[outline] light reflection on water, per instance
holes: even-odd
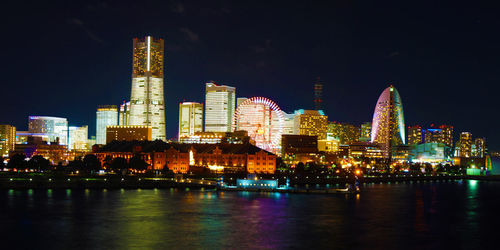
[[[494,246],[500,203],[494,197],[500,196],[500,183],[468,181],[373,184],[363,185],[362,194],[353,195],[291,194],[284,193],[218,192],[209,190],[141,189],[96,190],[92,189],[7,190],[0,191],[1,220],[0,234],[9,244],[16,243],[19,248],[92,248],[115,249],[138,248],[144,249],[159,248],[338,248],[402,248],[410,246],[422,248],[471,248]]]

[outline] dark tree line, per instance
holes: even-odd
[[[136,155],[131,158],[129,162],[125,159],[121,157],[114,158],[106,157],[102,165],[96,156],[92,154],[88,154],[83,157],[77,157],[72,161],[70,161],[66,167],[61,166],[57,166],[56,170],[78,171],[84,173],[95,173],[104,168],[111,170],[117,173],[124,173],[129,169],[141,170],[146,170],[148,166],[147,164],[140,155]],[[0,168],[19,169],[34,169],[41,171],[50,170],[55,168],[50,163],[50,161],[39,155],[35,155],[28,161],[25,160],[25,156],[22,154],[15,154],[10,159],[6,166],[3,161],[4,159],[0,157]]]

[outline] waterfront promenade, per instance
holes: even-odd
[[[190,188],[194,189],[207,188],[217,188],[217,179],[193,178],[173,178],[111,175],[103,176],[55,175],[33,174],[5,174],[0,177],[0,189],[56,189],[60,188],[67,189],[111,189],[122,188],[129,189],[176,188],[183,189]],[[394,175],[374,176],[359,176],[360,183],[390,183],[420,181],[443,181],[467,179],[490,181],[500,181],[500,175],[482,176],[475,176],[448,174],[427,175],[419,174],[405,174]],[[279,185],[285,185],[287,177],[291,188],[320,189],[343,187],[347,183],[352,183],[352,178],[348,176],[326,176],[321,177],[317,176],[274,176],[270,178],[275,178],[279,179]],[[227,185],[234,185],[235,178],[225,178]]]

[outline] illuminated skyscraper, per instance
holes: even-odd
[[[295,126],[294,130],[294,134],[303,135],[317,136],[319,140],[326,139],[327,131],[328,116],[326,116],[322,110],[306,110],[300,109],[302,110],[296,110],[295,113],[294,122]]]
[[[460,145],[459,152],[459,157],[462,157],[469,158],[473,155],[471,155],[472,147],[472,134],[469,132],[463,132],[460,134],[459,145]]]
[[[442,125],[438,128],[441,129],[441,143],[443,143],[448,146],[451,147],[453,146],[453,126],[447,125]]]
[[[352,124],[346,123],[340,123],[333,121],[335,122],[329,122],[327,126],[327,136],[328,138],[332,138],[338,140],[339,143],[344,145],[353,143],[359,141],[359,140],[361,136],[361,128]],[[369,125],[371,130],[371,123],[368,123],[363,125]]]
[[[69,126],[69,138],[68,149],[71,150],[75,150],[84,151],[89,150],[88,143],[88,127],[87,125],[79,127],[75,126]]]
[[[223,85],[219,86],[213,82],[207,82],[206,85],[205,115],[205,132],[231,132],[233,119],[234,115],[236,98],[235,97],[235,88],[233,87]]]
[[[14,151],[16,142],[16,127],[9,125],[0,125],[0,157],[4,157],[8,156],[10,151]]]
[[[53,117],[45,116],[29,116],[29,133],[35,133],[43,137],[48,138],[48,143],[58,142],[62,145],[68,145],[68,123],[66,118]]]
[[[283,134],[294,134],[294,126],[295,128],[294,121],[295,114],[289,114],[283,111],[282,112],[284,120],[283,129]],[[275,122],[276,118],[272,121]],[[276,117],[277,119],[277,116]]]
[[[485,138],[477,138],[474,140],[475,150],[474,157],[483,158],[485,154],[486,149],[485,142]]]
[[[423,143],[423,138],[422,129],[419,125],[415,125],[413,126],[409,126],[408,129],[408,145],[417,145]]]
[[[381,145],[387,157],[391,157],[392,153],[392,148],[405,143],[406,136],[405,135],[405,130],[403,108],[401,98],[396,88],[395,89],[392,85],[384,90],[378,99],[374,112],[372,125],[371,142],[376,143]]]
[[[96,115],[96,143],[99,144],[105,144],[106,142],[106,127],[115,125],[114,126],[118,125],[117,121],[118,117],[117,105],[100,105],[97,110]]]
[[[437,128],[432,123],[431,128],[425,130],[424,133],[424,139],[425,143],[443,143],[448,146],[451,147],[453,146],[453,126],[443,125],[442,125]]]
[[[371,122],[366,122],[362,124],[361,123],[360,130],[360,136],[359,141],[370,141],[371,137],[370,139],[371,134],[372,124]]]
[[[340,139],[344,137],[344,129],[342,124],[335,121],[332,122],[328,122],[327,125],[327,136],[328,138],[332,138],[338,140],[342,145],[343,141]]]
[[[123,102],[120,106],[118,122],[118,125],[123,126],[124,126],[128,125],[130,113],[130,102],[127,102],[123,101]]]
[[[164,73],[163,69],[164,63],[164,43],[163,39],[155,39],[150,36],[141,39],[133,38],[133,58],[132,81],[132,87],[130,103],[130,115],[128,125],[143,126],[148,126],[152,127],[152,139],[166,140],[164,93]]]
[[[203,132],[203,104],[195,102],[183,102],[179,104],[179,129],[178,138],[180,139],[181,137],[194,135],[195,132]]]

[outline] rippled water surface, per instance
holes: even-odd
[[[40,249],[44,248],[71,249],[93,248],[110,249],[233,248],[317,248],[378,249],[497,248],[500,204],[500,182],[450,181],[446,182],[425,182],[381,184],[367,184],[362,186],[362,193],[357,195],[286,194],[271,193],[192,191],[170,189],[144,190],[0,190],[0,234],[4,244],[17,248]]]

